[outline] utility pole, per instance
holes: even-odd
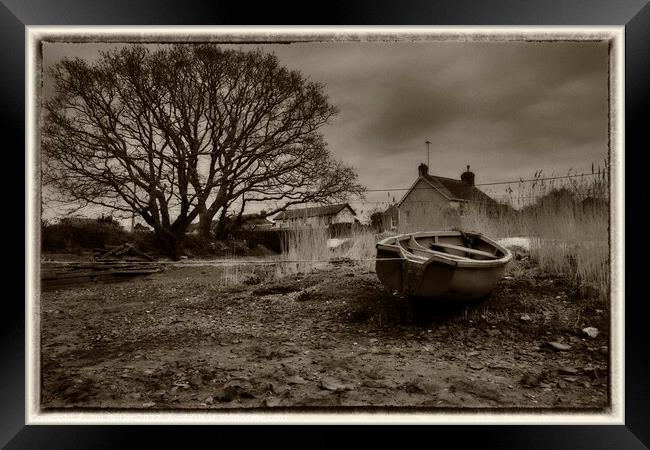
[[[427,147],[427,168],[430,164],[429,149],[431,142],[427,140],[425,143],[426,143]]]

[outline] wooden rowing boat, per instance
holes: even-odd
[[[455,231],[434,231],[404,234],[387,238],[377,243],[377,253],[376,272],[379,279],[387,288],[399,291],[411,297],[433,299],[448,299],[458,301],[472,301],[480,299],[491,293],[502,276],[507,263],[513,258],[510,251],[489,238],[478,233]]]

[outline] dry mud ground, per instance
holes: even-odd
[[[564,278],[541,273],[527,256],[518,255],[490,298],[471,307],[414,309],[407,300],[385,290],[372,272],[349,266],[331,267],[277,281],[264,281],[264,272],[246,279],[248,284],[223,286],[219,267],[170,267],[163,273],[122,283],[86,285],[46,292],[41,294],[41,404],[44,410],[66,408],[101,409],[213,409],[338,410],[349,407],[407,407],[430,411],[453,408],[538,408],[600,410],[608,406],[608,354],[609,314],[607,304],[596,299],[579,297]],[[580,330],[591,325],[601,332],[593,339]],[[568,345],[563,352],[548,345],[550,340]]]

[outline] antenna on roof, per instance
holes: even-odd
[[[429,147],[431,143],[431,142],[427,140],[425,143],[426,143],[427,147],[427,168],[430,164],[429,151]]]

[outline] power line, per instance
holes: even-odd
[[[488,195],[493,199],[501,199],[516,200],[531,199],[547,197],[550,199],[553,197],[548,194],[530,195],[531,196],[510,195]],[[351,203],[372,204],[392,204],[392,201],[378,201],[358,200]],[[577,197],[590,197],[596,199],[608,199],[609,197],[605,196],[601,196],[595,197],[588,194],[581,194]],[[413,203],[439,203],[439,200],[419,200],[417,201],[413,201]],[[492,203],[485,200],[467,200],[468,202],[473,203]]]
[[[565,176],[551,177],[545,178],[521,179],[516,181],[502,182],[486,183],[476,184],[476,186],[495,185],[506,184],[510,184],[524,182],[541,181],[572,178],[588,176],[596,176],[600,174],[594,173],[586,173],[588,174],[582,173],[584,174],[569,175]]]
[[[571,175],[563,176],[542,178],[522,179],[502,182],[482,183],[475,184],[474,186],[478,186],[499,185],[521,183],[526,182],[545,181],[550,180],[565,179],[581,177],[590,176],[597,176],[603,174],[593,173],[584,173],[582,174]],[[366,189],[366,192],[374,192],[397,191],[406,191],[411,189],[409,188],[391,188],[387,189]],[[428,188],[414,188],[417,189],[430,189]]]

